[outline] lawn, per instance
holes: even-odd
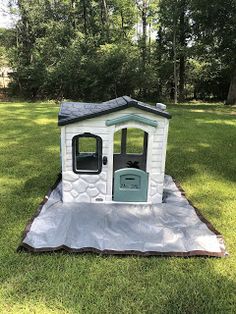
[[[59,146],[59,129],[57,125],[58,105],[51,103],[0,103],[0,151],[0,313],[126,313],[236,313],[236,164],[236,109],[225,108],[222,104],[188,104],[168,107],[173,115],[170,125],[167,159],[167,173],[175,177],[182,185],[191,200],[224,236],[230,256],[226,258],[190,258],[122,257],[102,256],[90,254],[67,254],[59,253],[35,255],[26,253],[16,253],[23,229],[35,211],[44,194],[53,183],[60,169]]]

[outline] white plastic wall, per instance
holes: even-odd
[[[163,184],[165,168],[166,147],[167,143],[168,127],[169,122],[166,118],[134,108],[122,110],[113,113],[71,124],[61,127],[61,142],[62,164],[63,198],[63,202],[112,202],[113,149],[113,142],[114,134],[117,130],[128,127],[133,128],[140,128],[148,133],[147,168],[149,175],[148,200],[149,203],[162,203]],[[87,132],[100,136],[103,142],[103,156],[107,156],[108,160],[107,165],[102,165],[102,172],[99,174],[87,175],[89,174],[77,174],[73,172],[72,161],[72,138],[76,135],[84,133]],[[154,120],[158,121],[158,126],[154,127],[138,122],[131,122],[107,127],[105,123],[107,119],[113,119],[128,114],[134,114]]]

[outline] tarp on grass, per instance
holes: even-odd
[[[127,254],[173,256],[213,256],[222,257],[227,255],[222,237],[213,227],[186,198],[181,188],[177,186],[171,177],[166,175],[164,183],[164,195],[162,204],[153,205],[113,203],[109,204],[79,203],[63,203],[61,199],[61,183],[59,179],[53,188],[40,206],[37,214],[26,228],[23,240],[19,248],[34,252],[41,252],[61,250],[72,252],[92,252],[108,254]]]

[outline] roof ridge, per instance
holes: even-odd
[[[138,102],[136,101],[130,97],[126,95],[121,97],[127,102],[125,103],[130,104],[132,102]],[[127,99],[128,97],[128,101]]]
[[[127,108],[132,107],[147,111],[148,112],[159,115],[166,118],[170,119],[171,115],[168,112],[159,110],[155,107],[148,104],[143,103],[130,97],[125,95],[126,96],[121,96],[111,100],[104,102],[100,103],[96,103],[72,102],[72,106],[65,106],[68,108],[63,108],[63,103],[70,103],[66,102],[62,102],[58,117],[58,124],[62,126],[63,125],[75,122],[81,121],[81,120],[93,118],[104,114],[108,114],[117,111]],[[84,106],[73,106],[73,104],[80,104]],[[103,108],[103,104],[105,105]]]

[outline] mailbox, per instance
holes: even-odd
[[[139,175],[131,174],[124,174],[120,176],[120,189],[128,189],[135,190],[139,189],[140,191],[141,185],[141,177]]]
[[[119,202],[147,202],[148,180],[148,173],[142,170],[133,168],[126,168],[115,171],[114,176],[114,195],[113,200]]]

